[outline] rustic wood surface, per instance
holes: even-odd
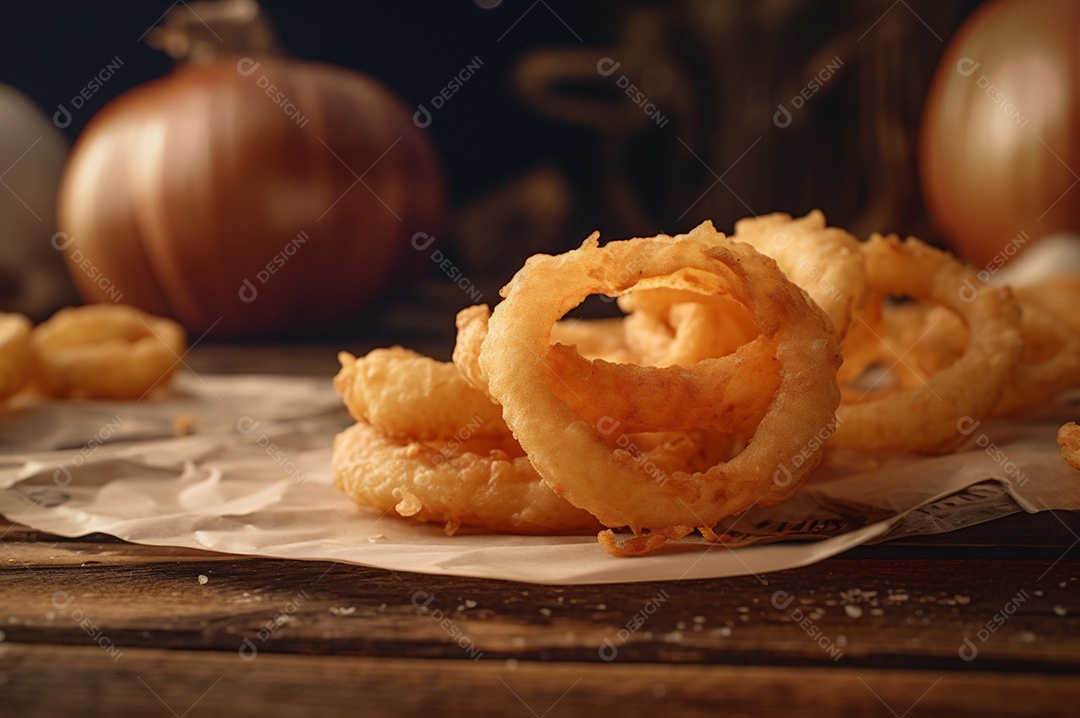
[[[1058,512],[1010,517],[957,532],[863,547],[809,567],[756,577],[601,586],[547,586],[387,571],[343,564],[250,558],[188,549],[134,545],[98,533],[69,540],[0,519],[0,716],[295,716],[305,708],[323,715],[490,715],[494,716],[653,715],[1074,715],[1080,698],[1080,515]],[[247,370],[319,375],[334,372],[336,346],[204,347],[189,359],[196,371]]]

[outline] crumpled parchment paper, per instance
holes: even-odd
[[[1061,460],[1055,440],[1057,427],[1069,418],[1070,406],[1031,421],[990,423],[970,428],[970,442],[961,453],[940,457],[838,455],[795,496],[780,506],[752,510],[725,523],[732,540],[725,544],[683,541],[656,555],[633,559],[612,558],[589,535],[538,537],[495,535],[464,529],[449,538],[438,525],[422,525],[356,505],[332,486],[329,464],[333,435],[351,423],[328,379],[184,374],[176,378],[172,395],[144,402],[24,402],[0,416],[0,511],[7,519],[69,538],[99,531],[135,543],[188,547],[255,556],[348,562],[393,570],[557,584],[579,584],[711,578],[767,573],[814,563],[858,545],[904,536],[950,531],[1013,513],[1080,509],[1080,475]],[[176,420],[193,422],[191,435],[176,436]]]

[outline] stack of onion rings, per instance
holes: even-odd
[[[448,534],[465,524],[516,534],[601,528],[600,544],[616,556],[643,555],[698,529],[707,541],[723,540],[713,530],[720,521],[750,507],[782,502],[800,488],[831,447],[868,451],[949,452],[968,441],[962,423],[1025,411],[1080,383],[1080,328],[1067,297],[1080,297],[1080,280],[1017,292],[983,284],[970,267],[914,238],[874,235],[865,243],[831,226],[817,210],[800,219],[778,214],[740,221],[729,239],[707,222],[685,235],[614,241],[601,246],[596,234],[565,255],[532,257],[503,290],[494,311],[482,305],[460,311],[452,365],[397,348],[378,350],[359,360],[345,354],[335,384],[358,423],[335,442],[334,471],[338,485],[357,501],[418,520],[445,523]],[[600,320],[566,320],[566,314],[592,293],[615,297],[624,317]],[[1060,435],[1063,456],[1076,460],[1079,429],[1067,424]]]

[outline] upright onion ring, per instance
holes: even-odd
[[[831,321],[838,337],[842,339],[847,333],[854,314],[863,302],[866,283],[866,274],[858,240],[843,229],[827,226],[824,214],[816,208],[803,217],[793,219],[789,214],[777,213],[746,218],[736,222],[732,240],[749,243],[760,252],[775,259],[787,277],[802,288],[824,311]]]
[[[780,381],[774,343],[758,336],[726,356],[701,359],[689,370],[681,366],[649,367],[582,357],[579,347],[553,343],[543,363],[538,363],[536,368],[551,374],[553,391],[582,419],[594,425],[618,425],[622,434],[700,429],[748,437],[760,421]],[[459,332],[454,352],[454,362],[472,384],[487,389],[487,378],[478,361],[480,348],[488,330],[489,313],[486,306],[464,308],[458,315]],[[595,349],[595,342],[585,342],[586,347]],[[592,397],[603,396],[603,402],[594,402]]]
[[[917,387],[840,406],[837,412],[838,426],[830,441],[830,445],[867,451],[895,449],[927,453],[948,453],[968,438],[957,430],[957,421],[965,417],[979,421],[989,416],[1011,379],[1021,355],[1020,309],[1008,287],[992,287],[979,281],[974,271],[949,255],[913,238],[902,242],[898,237],[875,235],[863,245],[870,289],[882,302],[885,294],[907,295],[938,304],[958,314],[968,328],[970,339],[961,356],[950,366],[938,372]]]
[[[504,301],[495,308],[479,358],[492,394],[503,406],[504,418],[544,481],[575,505],[587,509],[607,527],[629,526],[634,532],[680,526],[709,526],[754,504],[769,505],[793,495],[821,459],[821,448],[809,449],[819,432],[831,424],[840,398],[835,376],[841,358],[828,320],[806,294],[784,276],[775,263],[749,246],[728,241],[709,226],[676,238],[663,237],[611,242],[601,248],[595,233],[578,249],[560,256],[532,256],[503,291]],[[609,448],[597,427],[579,417],[553,390],[551,374],[533,368],[548,357],[551,326],[590,294],[618,295],[631,289],[643,278],[662,278],[689,267],[717,280],[751,311],[765,338],[776,344],[776,359],[780,366],[780,385],[748,447],[732,459],[700,472],[666,472],[659,476],[646,471],[626,452]],[[778,480],[778,471],[798,455],[807,459]]]

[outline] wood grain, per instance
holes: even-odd
[[[292,717],[305,708],[324,716],[464,715],[505,717],[598,715],[641,716],[702,715],[749,716],[797,714],[807,716],[925,716],[942,715],[1021,716],[1054,715],[1080,700],[1080,682],[1073,676],[1021,676],[987,672],[982,673],[838,668],[806,668],[796,674],[784,668],[758,666],[547,663],[503,661],[431,661],[414,659],[325,656],[260,655],[250,662],[225,653],[129,648],[115,661],[103,656],[100,649],[10,645],[0,648],[0,678],[7,684],[0,694],[0,715],[29,718],[63,715],[96,716],[134,715]],[[93,696],[63,686],[94,686]]]
[[[818,666],[902,667],[914,665],[933,670],[1002,670],[1080,674],[1080,609],[1075,602],[1080,563],[1060,547],[1043,559],[849,558],[761,577],[599,586],[535,586],[508,582],[411,574],[343,564],[248,558],[184,549],[74,540],[13,541],[13,531],[4,539],[0,556],[0,601],[7,615],[3,627],[8,642],[82,644],[104,641],[121,649],[152,646],[229,652],[292,653],[462,659],[482,653],[485,658],[600,663],[614,656],[620,661]],[[963,660],[965,637],[976,648],[976,661]]]

